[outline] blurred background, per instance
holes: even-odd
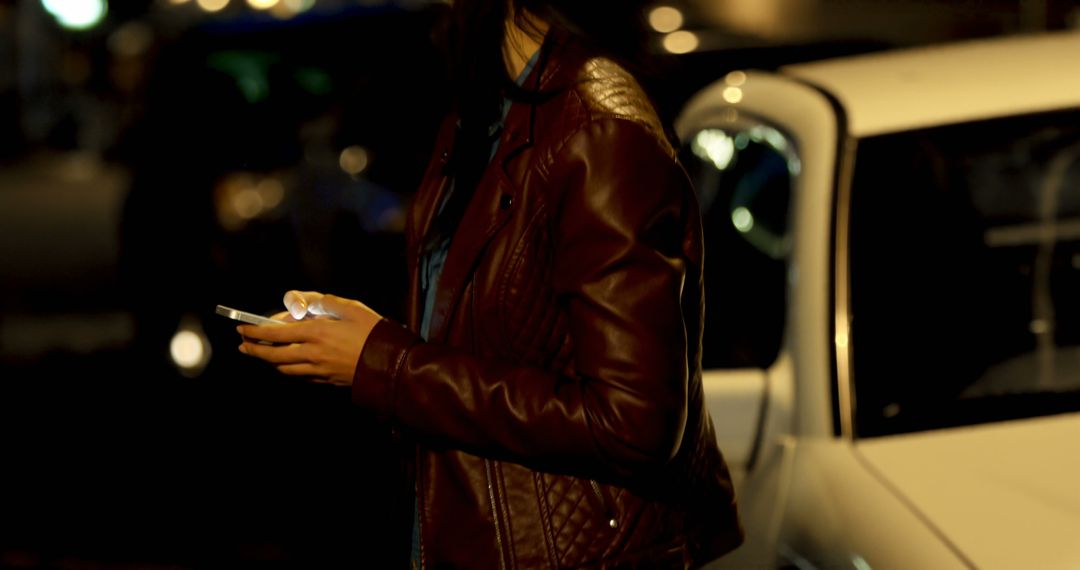
[[[444,65],[430,37],[446,2],[420,0],[0,0],[0,568],[378,567],[370,552],[386,540],[387,495],[398,477],[384,460],[387,450],[383,431],[352,411],[340,390],[290,381],[238,353],[234,322],[213,315],[216,303],[262,313],[277,312],[283,291],[294,288],[326,291],[362,300],[388,317],[401,318],[404,290],[403,215],[426,161],[435,125],[446,108]],[[650,7],[651,49],[664,57],[663,79],[654,94],[664,115],[673,116],[693,92],[736,68],[765,68],[836,55],[1080,25],[1080,3],[1073,0],[684,0]],[[767,363],[776,355],[748,354],[733,342],[728,353],[713,354],[714,365],[733,367]]]

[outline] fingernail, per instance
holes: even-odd
[[[245,344],[241,344],[239,347],[239,351],[242,353],[247,354],[248,351],[246,346]]]

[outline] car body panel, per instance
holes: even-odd
[[[764,450],[761,463],[738,487],[741,512],[748,531],[746,545],[709,567],[714,569],[772,568],[790,565],[800,568],[925,568],[944,569],[969,567],[968,563],[907,499],[883,482],[879,474],[862,460],[851,444],[839,438],[788,438],[773,442]]]
[[[1033,36],[1018,36],[1006,39],[996,38],[875,53],[784,67],[782,73],[814,84],[834,94],[846,110],[850,135],[861,137],[1003,116],[1032,113],[1080,105],[1080,35],[1073,31]],[[1050,77],[1055,83],[1052,89],[1039,87]]]
[[[692,97],[675,124],[681,140],[691,140],[701,129],[726,128],[748,120],[770,126],[794,141],[802,168],[794,174],[790,205],[792,248],[788,256],[787,312],[783,346],[775,362],[765,370],[718,370],[705,373],[706,398],[722,449],[730,456],[740,510],[748,534],[745,545],[709,568],[1080,568],[1080,453],[1080,413],[859,440],[853,428],[854,398],[849,383],[847,253],[849,182],[859,138],[977,120],[1080,107],[1080,34],[1049,33],[878,53],[789,66],[773,72],[751,70],[729,74]]]
[[[979,568],[1080,568],[1080,452],[1080,414],[1062,415],[863,440],[856,445],[860,454],[949,538]]]
[[[717,439],[729,467],[734,472],[745,472],[755,452],[757,433],[768,397],[765,392],[768,386],[766,372],[755,369],[740,369],[742,370],[704,372],[702,379],[707,407],[713,422]]]

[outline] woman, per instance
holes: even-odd
[[[731,484],[704,406],[699,363],[702,305],[700,221],[692,188],[645,93],[627,70],[615,62],[628,19],[640,13],[625,0],[457,0],[451,10],[456,110],[442,125],[433,156],[410,212],[407,231],[410,284],[407,327],[383,319],[360,302],[312,292],[285,294],[291,324],[241,328],[241,351],[274,363],[282,373],[351,387],[353,402],[392,425],[406,451],[414,497],[406,503],[403,528],[412,527],[411,564],[426,568],[678,568],[698,566],[736,547],[742,540]]]

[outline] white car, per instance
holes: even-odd
[[[676,121],[687,167],[698,187],[706,231],[705,391],[718,439],[735,472],[737,496],[749,539],[744,546],[715,564],[716,568],[1080,569],[1080,34],[1074,32],[998,38],[837,58],[762,71],[733,71],[692,98]]]

